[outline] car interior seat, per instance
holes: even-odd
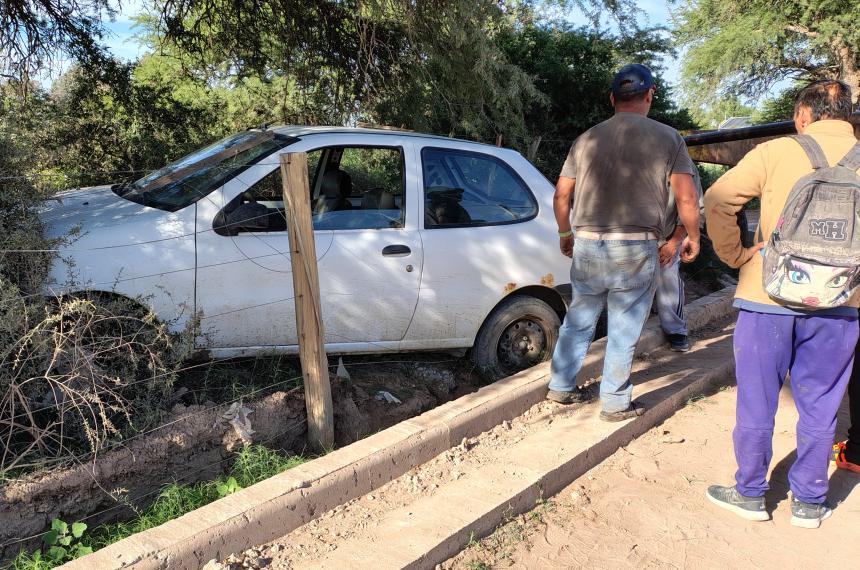
[[[382,193],[382,189],[373,189],[368,191],[362,196],[361,207],[364,210],[373,210],[380,209],[380,200]]]
[[[369,190],[363,195],[361,203],[361,209],[366,210],[397,209],[395,198],[391,193],[386,192],[380,188]]]
[[[341,170],[334,170],[324,173],[321,183],[321,194],[315,205],[314,213],[319,214],[331,211],[346,210],[351,209],[351,204],[348,199],[352,192],[352,186],[351,177],[345,172]]]
[[[425,225],[429,227],[445,225],[457,225],[470,223],[472,219],[469,213],[461,204],[463,190],[443,187],[428,188],[427,195],[427,201],[425,209]]]

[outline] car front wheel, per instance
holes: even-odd
[[[519,295],[515,295],[502,302],[490,315],[481,327],[472,350],[472,358],[481,373],[489,380],[496,380],[533,366],[550,358],[558,336],[558,330],[561,323],[558,314],[546,303],[537,298]]]

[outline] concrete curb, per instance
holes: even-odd
[[[278,538],[341,504],[372,491],[461,442],[463,438],[474,436],[519,415],[544,398],[550,364],[545,363],[498,382],[303,465],[217,501],[158,527],[130,537],[85,557],[66,564],[63,568],[80,570],[103,569],[198,568],[210,559],[217,559]],[[730,314],[733,290],[725,289],[687,305],[686,312],[690,331],[700,330]],[[646,414],[648,427],[632,422],[620,430],[630,440],[670,415],[688,396],[679,395],[695,389],[690,386]],[[656,319],[651,319],[642,334],[636,353],[649,353],[666,342]],[[594,342],[581,374],[583,378],[599,376],[606,340]],[[562,488],[561,480],[569,477],[570,471],[545,474],[542,486],[547,493]],[[586,453],[589,457],[606,456],[620,445],[607,440]],[[512,501],[512,507],[532,508],[535,498],[522,496],[523,500]],[[451,548],[455,541],[440,551],[427,554],[434,559]]]
[[[473,517],[471,523],[444,537],[424,554],[408,561],[400,560],[396,567],[413,570],[429,570],[452,557],[465,548],[472,539],[488,536],[500,525],[510,518],[532,510],[544,499],[554,496],[630,442],[666,420],[692,398],[708,391],[727,379],[733,377],[735,362],[728,362],[721,366],[702,372],[700,377],[662,401],[651,403],[647,397],[637,399],[646,403],[647,411],[642,417],[626,423],[607,437],[595,443],[572,458],[542,473],[536,474],[530,484],[522,486],[517,492],[500,501],[480,517]],[[331,568],[326,564],[321,564],[320,570]]]

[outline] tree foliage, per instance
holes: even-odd
[[[839,78],[851,86],[855,103],[860,95],[860,18],[860,4],[854,0],[789,0],[777,2],[765,0],[686,0],[674,19],[674,34],[679,45],[686,49],[682,73],[685,89],[697,104],[717,95],[730,94],[751,97],[759,97],[778,81],[788,78],[805,81],[823,78]]]
[[[21,80],[20,87],[28,87],[27,79],[37,71],[42,70],[54,60],[64,56],[83,62],[99,59],[103,54],[100,43],[103,33],[103,19],[114,15],[119,2],[115,0],[3,0],[0,4],[0,74],[12,79]]]
[[[794,112],[794,103],[796,96],[802,85],[797,85],[784,91],[775,97],[765,99],[760,105],[753,115],[753,122],[757,124],[789,120],[792,119]]]
[[[504,59],[494,42],[494,35],[509,22],[497,2],[489,0],[449,0],[438,2],[412,2],[405,0],[349,0],[342,2],[318,0],[297,3],[287,0],[175,0],[158,4],[151,14],[155,32],[151,37],[159,50],[182,55],[185,64],[220,81],[248,77],[288,79],[277,121],[342,124],[351,120],[375,120],[378,116],[394,122],[414,115],[421,126],[460,132],[492,133],[500,125],[518,121],[524,103],[537,95],[527,75]]]
[[[735,95],[728,95],[711,100],[707,105],[691,109],[692,115],[702,129],[715,129],[725,120],[732,117],[753,117],[756,113],[756,108],[745,104]]]
[[[609,99],[611,79],[618,67],[624,63],[637,62],[651,66],[655,70],[658,90],[651,109],[650,117],[680,129],[695,128],[695,123],[686,111],[678,108],[672,100],[672,91],[659,75],[658,56],[669,49],[668,42],[652,31],[641,31],[623,38],[566,26],[527,26],[500,34],[498,40],[510,62],[525,70],[532,77],[541,97],[525,107],[526,138],[512,140],[514,146],[525,152],[531,143],[541,138],[537,153],[531,157],[542,171],[551,179],[555,177],[572,141],[591,126],[610,117],[613,112]]]

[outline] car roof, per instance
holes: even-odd
[[[308,136],[319,134],[367,134],[406,137],[461,143],[502,150],[512,150],[479,142],[460,139],[391,128],[340,127],[336,126],[309,126],[289,125],[269,126],[268,129],[280,135],[302,138]]]

